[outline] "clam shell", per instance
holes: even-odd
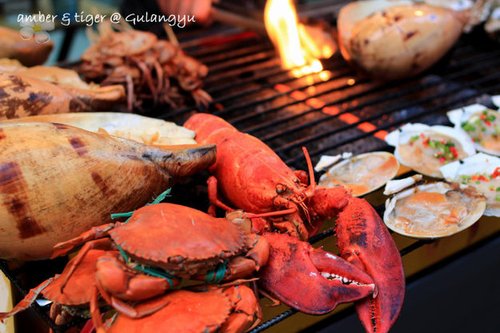
[[[461,189],[459,185],[455,183],[436,182],[428,184],[416,186],[399,193],[386,201],[386,209],[384,215],[384,221],[388,228],[402,235],[417,238],[438,238],[452,235],[466,229],[477,221],[484,214],[487,200],[472,187]]]
[[[358,197],[369,193],[376,190],[385,185],[388,181],[396,176],[400,166],[393,154],[385,152],[372,152],[355,156],[338,163],[333,166],[324,174],[320,178],[319,185],[326,187],[344,186],[352,191],[352,195]]]
[[[69,113],[33,116],[9,120],[5,122],[48,122],[65,124],[77,127],[94,132],[104,131],[111,135],[120,137],[148,144],[161,145],[192,144],[196,143],[194,139],[195,135],[194,131],[189,130],[174,123],[161,120],[128,113],[98,112],[95,113],[88,112],[84,113]]]
[[[492,110],[485,106],[480,104],[475,104],[449,111],[447,114],[450,121],[455,125],[455,129],[463,132],[473,140],[475,148],[479,151],[498,156],[500,156],[500,110]],[[488,116],[496,118],[487,124],[480,118],[485,110]]]
[[[470,178],[474,175],[482,175],[488,178],[488,176],[493,174],[496,169],[500,167],[500,158],[482,153],[478,153],[461,161],[457,161],[446,165],[440,169],[446,180],[456,182],[474,187],[486,197],[486,209],[484,215],[500,217],[500,190],[500,177],[493,178],[488,181],[474,181]]]
[[[467,157],[475,154],[475,149],[472,140],[462,131],[449,127],[437,125],[432,127],[424,124],[407,124],[399,129],[388,134],[385,141],[390,145],[396,147],[395,155],[399,162],[404,165],[409,167],[418,172],[431,177],[439,178],[443,178],[439,168],[443,165],[438,159],[433,156],[435,152],[431,147],[426,147],[419,142],[416,145],[411,143],[412,139],[422,134],[433,139],[443,139],[453,141],[458,152],[458,159]]]

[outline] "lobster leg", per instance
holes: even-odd
[[[348,204],[341,213],[337,221],[336,230],[340,252],[341,256],[352,264],[365,271],[372,277],[378,289],[378,295],[374,298],[367,298],[358,302],[356,308],[359,317],[367,332],[382,333],[387,332],[396,320],[402,307],[405,290],[405,279],[400,255],[396,246],[386,227],[376,212],[364,199],[350,198]]]
[[[212,206],[208,209],[211,214],[211,215],[215,216],[215,207],[218,207],[222,209],[227,212],[231,212],[235,210],[225,204],[219,199],[217,186],[218,186],[217,180],[214,176],[210,176],[207,181],[208,193],[209,201],[211,205]]]
[[[0,312],[0,322],[4,322],[2,321],[16,314],[29,308],[36,299],[41,292],[52,282],[55,277],[46,280],[36,287],[30,290],[23,300],[18,303],[11,311],[7,312]]]
[[[374,292],[375,286],[372,279],[363,271],[340,258],[321,249],[314,249],[310,244],[284,234],[268,233],[264,234],[271,246],[270,257],[267,265],[261,269],[259,284],[262,288],[286,304],[303,312],[311,314],[323,314],[333,310],[338,303],[349,302],[366,297]]]

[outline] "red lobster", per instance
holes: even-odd
[[[218,191],[230,205],[253,214],[266,222],[257,228],[259,232],[270,231],[282,231],[305,240],[319,229],[322,222],[338,216],[336,226],[337,241],[341,257],[368,274],[373,280],[377,288],[372,297],[365,297],[366,293],[359,292],[360,286],[367,283],[361,274],[349,275],[347,265],[327,258],[334,256],[319,249],[304,249],[300,242],[291,245],[289,236],[286,240],[264,233],[272,247],[268,264],[260,274],[260,283],[262,287],[285,303],[303,312],[319,314],[331,311],[337,303],[361,299],[356,305],[358,315],[367,332],[387,332],[398,317],[404,299],[405,283],[401,257],[393,240],[377,213],[365,200],[351,197],[342,187],[328,188],[315,186],[314,175],[308,152],[304,149],[308,167],[310,184],[305,171],[292,171],[269,147],[257,138],[239,131],[221,118],[208,114],[199,113],[192,116],[183,126],[195,131],[198,143],[209,143],[217,145],[216,163],[210,169],[213,175],[208,181],[210,201],[215,206],[231,210],[218,196]],[[338,284],[332,286],[332,279],[345,282],[344,287],[350,287],[350,294],[338,293]],[[323,251],[319,256],[315,251]],[[357,292],[357,297],[351,297]]]

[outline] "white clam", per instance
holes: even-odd
[[[443,182],[438,182],[415,186],[397,194],[386,201],[386,209],[384,215],[384,221],[388,228],[402,235],[417,238],[438,238],[452,235],[466,229],[477,221],[483,215],[486,205],[486,199],[472,187],[462,188],[456,183],[451,184]]]
[[[459,161],[448,164],[442,167],[441,170],[446,180],[460,183],[464,185],[469,185],[474,187],[486,197],[486,211],[483,215],[500,217],[500,174],[498,175],[494,172],[500,173],[500,158],[482,153],[477,154],[467,158],[460,162]]]
[[[90,112],[84,112],[80,113],[68,113],[45,115],[32,116],[23,118],[7,120],[9,122],[49,122],[65,124],[77,127],[94,132],[105,132],[112,136],[116,136],[152,145],[171,145],[192,144],[196,143],[194,139],[195,133],[190,130],[171,122],[128,113],[98,112],[94,113]]]
[[[500,110],[493,110],[481,104],[475,104],[449,111],[447,114],[450,121],[454,124],[456,129],[460,131],[464,131],[474,141],[475,147],[478,151],[480,151],[498,156],[500,156]]]
[[[351,194],[356,197],[364,195],[376,190],[385,185],[388,181],[396,176],[400,166],[394,155],[386,152],[372,152],[351,157],[344,160],[330,167],[327,172],[320,177],[319,185],[327,187],[343,186],[351,191]]]
[[[463,132],[450,127],[442,126],[438,125],[434,126],[430,126],[423,124],[407,124],[398,129],[388,134],[385,141],[390,145],[396,147],[395,151],[395,155],[400,163],[411,168],[416,171],[425,175],[437,178],[443,178],[439,168],[445,164],[475,154],[475,149],[472,140]]]

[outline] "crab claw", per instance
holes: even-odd
[[[259,281],[261,287],[279,300],[288,305],[303,312],[311,314],[323,314],[333,310],[338,303],[349,302],[363,298],[375,292],[375,286],[370,276],[341,258],[321,249],[315,249],[308,243],[289,236],[285,234],[267,233],[263,235],[271,246],[268,264],[262,268]]]
[[[405,281],[401,257],[392,237],[376,212],[364,199],[350,198],[348,204],[339,216],[336,226],[336,231],[340,255],[352,264],[365,271],[373,278],[378,289],[377,297],[364,299],[356,304],[356,310],[361,321],[367,332],[387,333],[398,317],[403,302],[405,290]]]

